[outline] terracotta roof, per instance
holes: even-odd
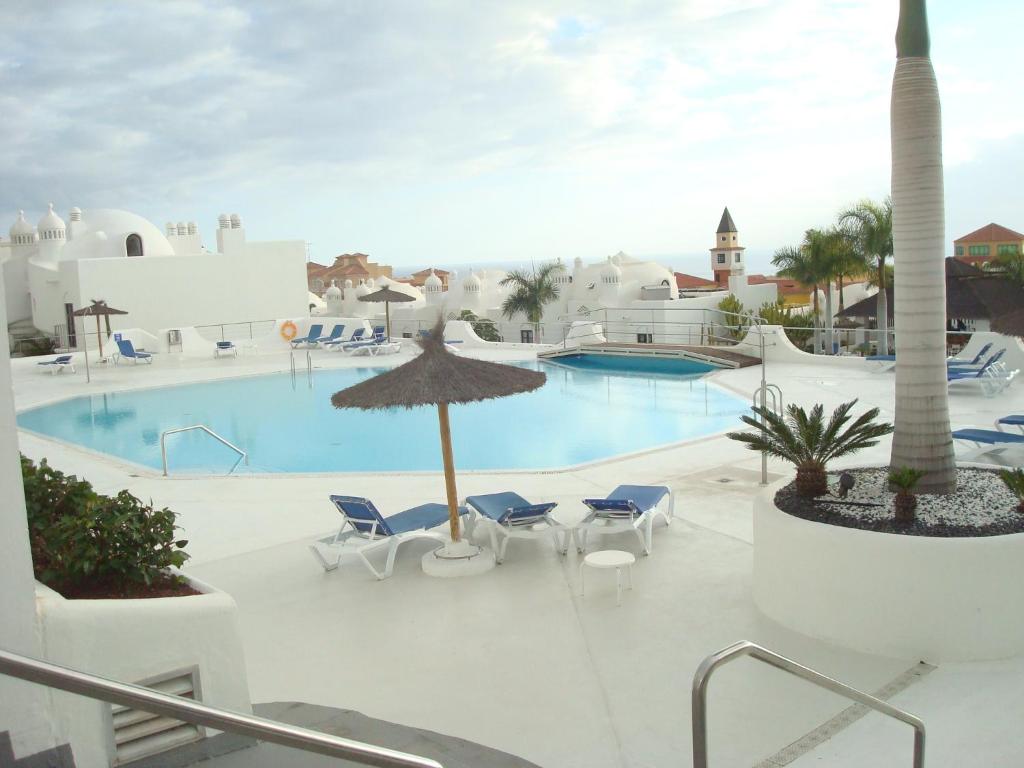
[[[412,273],[411,277],[423,276],[425,277],[429,275],[432,269],[436,276],[440,277],[444,277],[450,274],[448,271],[442,269],[436,268],[427,268],[422,270]]]
[[[1012,230],[994,223],[991,223],[983,227],[955,240],[954,244],[967,243],[985,243],[1009,241],[1013,241],[1017,242],[1024,241],[1024,234]]]
[[[1008,279],[982,271],[957,259],[946,258],[946,313],[948,318],[979,319],[990,319],[1002,316],[1024,305],[1024,290]],[[877,294],[845,308],[838,316],[844,317],[876,317]],[[888,314],[893,319],[894,305],[892,286],[887,288]]]
[[[315,262],[307,262],[306,266],[307,272],[307,276],[312,276],[328,268],[327,266],[319,264]]]
[[[676,284],[678,289],[687,289],[718,286],[714,281],[699,277],[683,273],[676,272],[675,275]]]
[[[801,284],[795,280],[774,276],[767,276],[759,274],[747,275],[748,284],[755,285],[774,283],[777,287],[780,294],[785,295],[810,293],[810,288]]]

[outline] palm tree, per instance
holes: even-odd
[[[812,317],[813,321],[813,342],[815,354],[820,350],[820,340],[818,286],[820,275],[818,265],[813,262],[809,254],[802,246],[796,247],[789,246],[777,250],[772,259],[772,264],[778,269],[778,275],[792,279],[805,286],[811,286],[811,293],[813,305]]]
[[[892,191],[894,261],[899,274],[894,286],[895,322],[900,337],[895,386],[895,428],[890,461],[891,470],[908,467],[926,472],[918,487],[925,493],[949,493],[956,489],[956,471],[949,419],[945,334],[944,202],[940,102],[933,68],[930,59],[925,0],[901,0],[899,22],[896,37],[897,57],[891,97]]]
[[[560,262],[551,262],[529,272],[522,270],[512,270],[500,281],[499,285],[514,287],[501,306],[502,315],[510,320],[518,313],[524,314],[528,321],[534,325],[536,342],[540,342],[540,325],[544,310],[544,305],[556,300],[558,296],[558,289],[554,282],[554,274],[565,268]]]
[[[834,280],[839,279],[855,258],[855,252],[846,233],[841,228],[832,228],[827,230],[811,229],[807,230],[803,245],[825,286],[826,344],[827,354],[834,354],[834,320],[832,287]]]
[[[837,270],[837,254],[844,249],[837,232],[814,229],[808,229],[800,246],[779,249],[773,257],[772,262],[778,269],[778,274],[812,287],[813,314],[814,320],[814,343],[815,353],[820,352],[821,340],[818,288],[821,283],[825,286],[827,326],[828,331],[827,346],[830,353],[832,349],[832,303],[831,284]]]
[[[887,197],[881,204],[865,199],[838,214],[840,225],[851,229],[858,242],[858,248],[870,264],[876,275],[875,281],[878,287],[876,316],[879,332],[879,354],[888,354],[888,341],[887,270],[886,259],[893,255],[893,222],[892,199]]]

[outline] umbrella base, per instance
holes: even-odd
[[[438,577],[456,577],[478,575],[495,568],[496,560],[494,552],[487,548],[479,547],[464,540],[462,541],[449,543],[424,555],[421,562],[423,571],[428,575]]]

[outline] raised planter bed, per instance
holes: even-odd
[[[232,597],[197,580],[186,579],[197,595],[135,599],[67,599],[42,584],[36,583],[36,604],[43,651],[46,660],[123,682],[138,682],[146,684],[166,679],[169,693],[177,679],[192,681],[195,698],[209,704],[241,712],[251,711],[241,635],[237,617],[237,607]],[[54,710],[67,724],[70,741],[78,765],[110,765],[117,755],[121,761],[138,752],[149,752],[186,734],[168,731],[115,749],[111,705],[75,695],[54,691]],[[137,727],[135,732],[159,729],[159,722]],[[121,739],[134,735],[123,731]]]
[[[773,501],[777,491],[792,480],[788,477],[765,489],[755,500],[753,514],[754,543],[753,590],[755,603],[766,616],[797,632],[868,653],[939,662],[990,660],[1024,654],[1024,534],[952,538],[902,535],[849,528],[801,519],[780,510]]]

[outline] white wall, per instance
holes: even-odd
[[[198,667],[202,703],[243,713],[252,711],[236,604],[230,596],[195,583],[203,594],[189,597],[128,600],[67,600],[41,584],[36,587],[40,627],[45,656],[50,661],[123,682],[138,682]],[[67,731],[78,766],[107,766],[110,743],[107,733],[107,704],[75,695],[58,692],[53,695],[54,713]]]
[[[128,315],[111,317],[112,328],[136,327],[155,332],[163,328],[303,316],[308,315],[304,252],[266,253],[241,256],[205,255],[186,257],[147,257],[132,259],[84,259],[70,264],[77,273],[79,284],[73,301],[78,308],[93,299],[104,299],[111,306],[128,311]]]
[[[2,262],[6,322],[11,323],[18,320],[31,318],[31,305],[28,294],[27,259],[21,254],[17,253],[17,249],[10,248],[6,249],[11,256]]]
[[[39,659],[43,654],[36,634],[34,581],[29,544],[17,438],[8,342],[6,333],[0,335],[0,648]],[[10,731],[16,759],[54,746],[56,742],[44,692],[41,687],[0,675],[0,731]]]

